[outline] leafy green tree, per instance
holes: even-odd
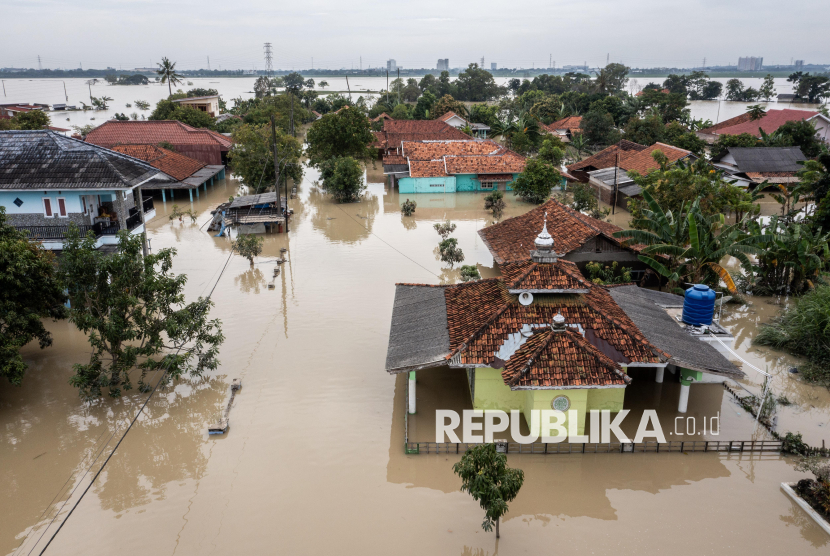
[[[419,88],[417,80],[413,78],[408,78],[405,86],[401,89],[401,95],[402,99],[406,102],[415,102],[421,94],[421,89]]]
[[[630,119],[625,128],[625,139],[643,145],[649,146],[661,141],[664,137],[665,133],[665,125],[659,114],[653,113],[643,118],[636,116]]]
[[[453,472],[462,479],[461,491],[468,493],[477,501],[485,512],[485,518],[481,527],[487,532],[491,531],[495,523],[496,537],[499,538],[499,520],[508,512],[508,503],[515,499],[524,481],[523,470],[509,468],[505,454],[499,453],[492,442],[475,446],[467,449],[460,461],[453,466]]]
[[[232,136],[234,141],[229,154],[229,165],[234,174],[240,177],[242,182],[255,193],[260,193],[274,186],[276,179],[274,164],[274,141],[272,131],[268,125],[255,126],[243,123],[235,129]],[[302,179],[303,167],[301,163],[302,145],[297,139],[277,128],[276,133],[277,154],[281,188],[290,177],[296,183]]]
[[[186,305],[184,291],[187,275],[174,275],[171,271],[176,250],[166,248],[142,258],[142,238],[122,230],[119,234],[117,252],[104,254],[96,250],[94,235],[82,238],[73,225],[64,244],[60,272],[71,301],[70,321],[88,336],[93,351],[88,364],[74,364],[75,375],[69,381],[86,398],[101,397],[103,389],[108,388],[108,395],[115,397],[132,388],[131,371],[140,370],[139,388],[150,388],[145,381],[147,374],[159,370],[166,372],[165,379],[175,379],[186,373],[197,375],[217,367],[219,346],[224,340],[218,320],[209,320],[208,316],[212,303],[204,297]]]
[[[580,127],[588,140],[592,145],[606,146],[620,141],[620,134],[614,125],[614,120],[610,113],[597,110],[592,110],[585,114],[582,119]]]
[[[15,385],[20,385],[27,367],[20,354],[20,349],[33,340],[37,340],[42,350],[52,344],[52,336],[42,323],[44,319],[62,319],[66,317],[64,289],[57,275],[54,255],[39,244],[28,240],[26,234],[7,224],[7,219],[4,207],[0,207],[0,374]]]
[[[449,238],[442,240],[439,244],[438,249],[441,261],[450,265],[451,269],[454,264],[463,262],[464,258],[463,251],[458,246],[456,238]]]
[[[307,134],[307,147],[306,154],[311,165],[318,166],[327,160],[337,157],[350,157],[357,160],[364,161],[372,160],[375,156],[375,150],[368,147],[374,140],[368,119],[359,109],[345,108],[339,112],[326,115],[312,124]]]
[[[426,74],[421,80],[418,84],[419,87],[422,92],[430,91],[433,95],[433,96],[437,96],[437,80],[434,74]]]
[[[450,75],[448,71],[445,70],[440,73],[436,85],[436,90],[434,94],[438,97],[441,98],[447,95],[453,95],[454,91],[454,87],[450,80]]]
[[[774,79],[772,75],[768,74],[764,79],[763,83],[759,90],[760,96],[762,98],[766,101],[770,101],[775,94],[775,88]]]
[[[710,215],[721,211],[723,207],[722,189],[728,185],[724,180],[722,172],[715,169],[704,159],[688,163],[682,160],[670,164],[664,154],[658,148],[652,155],[660,167],[644,175],[632,170],[627,172],[631,179],[649,193],[663,209],[678,214],[682,206],[696,200],[703,214]],[[640,216],[640,211],[644,206],[643,200],[629,199],[629,211],[636,218]]]
[[[264,238],[251,234],[242,234],[244,235],[239,235],[232,245],[234,250],[241,256],[248,259],[252,268],[254,265],[254,259],[261,254],[263,248]]]
[[[655,90],[648,90],[644,89],[643,94],[638,100],[643,114],[651,110],[656,111],[664,122],[679,121],[688,115],[688,101],[685,95],[680,93],[665,93]]]
[[[561,176],[558,170],[553,166],[542,160],[536,159],[528,159],[524,171],[511,185],[515,195],[519,196],[526,201],[537,204],[541,204],[549,198],[553,187],[559,184],[561,180]]]
[[[588,141],[584,134],[578,133],[572,137],[569,146],[574,154],[577,160],[581,160],[583,153],[588,152]]]
[[[449,221],[446,221],[442,223],[434,223],[433,227],[442,239],[442,240],[446,240],[455,230],[457,226],[453,223]]]
[[[432,111],[432,118],[438,118],[451,111],[462,117],[466,115],[467,111],[465,106],[462,102],[458,101],[450,95],[444,95],[434,103]]]
[[[26,130],[39,130],[52,124],[49,116],[46,112],[39,110],[32,110],[30,111],[17,114],[13,119],[16,125],[17,129]]]
[[[690,151],[700,157],[704,156],[708,144],[694,133],[690,132],[678,122],[672,122],[664,127],[664,134],[662,138],[662,142]]]
[[[481,276],[476,266],[474,265],[463,265],[460,270],[460,276],[462,281],[465,282],[481,279]]]
[[[325,88],[329,86],[328,82],[324,80],[321,80],[318,85],[321,88]]]
[[[755,105],[752,105],[747,107],[746,111],[749,115],[751,121],[761,120],[766,114],[765,108],[758,104]]]
[[[800,148],[805,157],[812,158],[819,156],[820,153],[826,149],[826,145],[818,137],[818,131],[813,121],[801,120],[796,121],[788,121],[779,127],[776,132],[782,139],[785,146],[796,146]]]
[[[337,202],[354,202],[359,200],[360,196],[366,188],[363,176],[363,169],[360,163],[356,159],[347,156],[331,158],[320,164],[321,175],[323,188],[334,197]]]
[[[393,119],[400,120],[408,120],[413,118],[409,105],[402,103],[397,104],[390,115]]]
[[[473,63],[469,65],[467,69],[461,72],[454,83],[455,97],[460,100],[467,101],[474,101],[478,102],[492,100],[502,96],[505,92],[504,88],[497,85],[492,75],[484,69],[478,67],[478,64]]]
[[[137,100],[133,102],[137,108],[143,111],[149,110],[151,106],[149,102],[141,100]]]
[[[550,137],[543,140],[538,154],[538,158],[552,165],[557,168],[560,167],[564,160],[565,152],[565,144],[557,137]]]
[[[433,106],[437,100],[434,94],[427,89],[418,99],[413,113],[414,119],[423,120],[430,119]]]
[[[811,75],[810,73],[796,72],[788,76],[788,81],[793,83],[793,89],[797,99],[805,99],[810,103],[820,103],[822,99],[830,97],[830,77],[823,75]]]
[[[608,216],[610,212],[610,208],[600,208],[595,191],[590,185],[580,182],[576,182],[569,187],[572,194],[571,208],[579,212],[588,214],[593,218],[601,220]]]
[[[401,204],[401,211],[404,216],[410,216],[415,213],[415,210],[417,206],[416,202],[407,198],[404,203]]]
[[[167,82],[169,90],[169,94],[172,95],[172,86],[177,85],[182,83],[183,76],[175,70],[176,62],[171,62],[167,57],[163,57],[161,62],[157,64],[158,68],[156,72],[159,76],[162,84]]]
[[[490,210],[494,217],[500,217],[506,205],[504,199],[504,192],[496,190],[484,197],[484,206],[485,210]]]

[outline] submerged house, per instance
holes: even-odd
[[[123,145],[157,145],[165,143],[171,145],[176,152],[210,165],[223,165],[227,163],[227,155],[232,146],[231,139],[219,133],[205,129],[194,128],[178,121],[122,121],[110,120],[90,132],[85,138],[87,142],[108,148]]]
[[[736,185],[742,187],[754,187],[764,182],[771,184],[779,184],[796,183],[800,181],[796,173],[803,169],[803,162],[807,160],[799,147],[755,147],[747,148],[729,147],[725,153],[717,157],[712,157],[712,164],[717,168],[724,171],[724,178]]]
[[[582,120],[582,116],[569,116],[548,124],[539,123],[542,131],[556,135],[561,141],[566,143],[570,142],[574,135],[582,132],[581,126]]]
[[[608,410],[616,412],[623,408],[626,386],[632,382],[629,371],[635,368],[654,369],[654,379],[662,383],[665,369],[678,373],[682,388],[679,412],[685,412],[689,385],[703,380],[703,374],[739,377],[743,374],[714,348],[688,333],[650,299],[644,298],[633,305],[651,304],[636,316],[646,329],[642,330],[615,298],[614,289],[594,284],[583,277],[574,263],[563,260],[545,226],[537,237],[531,259],[501,264],[502,277],[445,286],[397,284],[386,364],[387,373],[409,373],[409,413],[415,413],[414,394],[417,371],[438,366],[465,370],[472,406],[476,409],[521,410],[532,433],[536,432],[529,413],[535,409],[576,410],[577,422],[572,425],[579,435],[584,432],[586,415],[589,410]],[[627,304],[638,294],[626,292],[619,297]],[[664,348],[678,348],[681,358]]]
[[[709,143],[713,143],[722,135],[739,135],[743,133],[747,133],[756,137],[761,138],[761,129],[768,134],[773,133],[786,123],[792,121],[800,121],[804,120],[812,122],[817,130],[817,137],[825,142],[830,142],[830,119],[819,112],[815,111],[792,109],[773,109],[766,111],[765,115],[753,121],[751,114],[747,113],[726,120],[708,128],[696,131],[697,136]]]
[[[144,232],[144,223],[155,216],[153,198],[139,198],[139,189],[159,176],[160,171],[144,161],[47,130],[0,132],[0,205],[5,208],[9,224],[29,233],[29,238],[41,241],[46,249],[61,250],[71,222],[76,224],[82,234],[94,233],[97,246],[117,243],[117,232],[124,229],[135,235]]]
[[[474,137],[485,139],[489,130],[490,132],[490,127],[485,124],[469,122],[469,121],[452,111],[450,111],[436,119],[442,121],[458,129],[469,127]]]
[[[554,199],[550,200],[522,215],[507,219],[478,231],[479,235],[498,264],[529,259],[536,248],[535,241],[539,230],[546,222],[550,223],[551,235],[561,259],[575,263],[583,272],[588,262],[598,262],[608,265],[616,261],[622,266],[632,268],[632,279],[640,279],[646,267],[638,258],[636,248],[623,245],[622,241],[612,235],[622,229],[616,225],[596,219],[578,212]]]
[[[214,117],[219,117],[219,95],[208,95],[210,96],[193,97],[178,99],[172,101],[183,106],[188,106],[200,111],[205,112]]]
[[[405,141],[401,143],[400,158],[400,166],[387,173],[393,176],[400,193],[435,193],[510,190],[509,184],[515,180],[525,167],[525,158],[491,140],[466,140],[417,141]]]

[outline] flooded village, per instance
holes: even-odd
[[[506,70],[482,62],[399,72],[394,60],[375,70],[267,70],[229,75],[185,70],[173,57],[99,78],[70,74],[56,101],[49,76],[7,66],[0,74],[13,100],[0,103],[0,328],[1,553],[7,554],[220,554],[427,553],[477,556],[558,551],[599,554],[823,554],[829,550],[830,348],[827,343],[830,242],[830,75],[802,63],[746,74],[703,66],[655,73],[605,58],[590,66],[559,67]]]

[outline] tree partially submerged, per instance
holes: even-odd
[[[37,340],[42,350],[52,344],[52,336],[44,326],[43,319],[61,319],[66,317],[64,289],[57,276],[53,253],[43,249],[39,243],[29,241],[24,233],[6,223],[5,207],[0,207],[0,376],[6,377],[12,384],[20,385],[27,367],[20,354],[20,349],[31,341]]]
[[[519,196],[526,201],[537,204],[541,204],[547,200],[550,196],[552,188],[560,183],[561,176],[558,170],[552,165],[542,160],[536,159],[528,159],[524,171],[511,185],[515,195]]]
[[[95,236],[80,237],[76,226],[71,226],[65,242],[60,271],[71,301],[70,321],[88,336],[93,351],[88,364],[75,364],[70,382],[86,398],[100,397],[106,388],[112,398],[133,387],[132,372],[139,371],[138,387],[147,390],[147,374],[161,370],[163,380],[177,379],[186,373],[197,375],[217,367],[219,346],[224,340],[219,320],[209,320],[208,316],[212,303],[206,297],[187,304],[183,291],[187,278],[184,274],[175,275],[171,272],[175,250],[166,248],[142,258],[142,237],[119,231],[117,251],[107,255],[95,249]]]
[[[337,202],[354,202],[359,200],[361,195],[366,188],[362,167],[358,161],[350,156],[332,158],[320,164],[323,189],[334,197]]]
[[[464,255],[462,250],[458,246],[457,238],[448,238],[443,240],[439,244],[438,249],[441,261],[450,265],[451,269],[454,264],[460,263],[464,261]]]
[[[248,259],[252,268],[254,265],[254,259],[261,254],[263,248],[264,238],[251,234],[246,234],[244,235],[239,235],[232,245],[234,250],[241,256]]]
[[[487,532],[492,531],[495,524],[496,537],[499,538],[499,520],[508,512],[508,503],[515,499],[524,481],[524,472],[520,469],[513,469],[508,466],[506,455],[498,452],[494,443],[476,445],[467,449],[460,461],[453,466],[453,472],[462,479],[461,491],[468,493],[477,501],[485,512],[485,517],[481,527]]]

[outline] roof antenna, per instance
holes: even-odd
[[[551,330],[554,332],[562,332],[566,330],[565,319],[559,312],[553,318],[551,326]]]

